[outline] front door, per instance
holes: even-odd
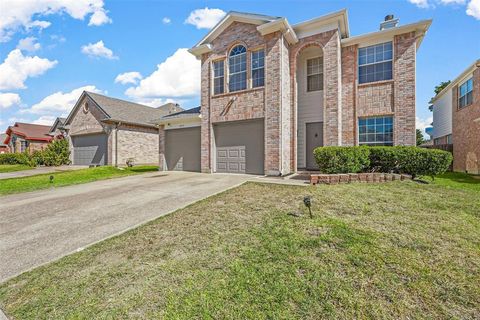
[[[314,122],[310,123],[306,123],[306,168],[309,170],[318,170],[318,166],[316,163],[314,155],[314,149],[320,146],[323,146],[323,122]]]

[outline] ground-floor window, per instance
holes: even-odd
[[[25,152],[27,150],[28,146],[28,141],[21,141],[20,144],[20,150],[21,148],[20,152]]]
[[[358,120],[359,136],[359,145],[384,146],[393,146],[393,116],[379,116],[377,117],[371,117],[361,118]]]

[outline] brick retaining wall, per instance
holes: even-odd
[[[349,174],[311,174],[310,179],[310,184],[314,185],[319,184],[327,184],[350,183],[360,182],[363,183],[379,183],[391,181],[397,181],[410,180],[412,179],[410,175],[402,174],[375,173],[374,173],[353,173]]]

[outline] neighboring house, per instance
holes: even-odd
[[[428,20],[397,27],[398,20],[388,15],[378,31],[358,36],[350,36],[346,9],[294,25],[289,24],[286,18],[235,12],[228,13],[190,52],[201,60],[201,115],[195,115],[196,124],[188,124],[201,134],[196,147],[200,149],[200,171],[205,172],[224,172],[283,175],[299,170],[317,168],[313,154],[314,148],[319,146],[352,145],[416,145],[415,120],[415,73],[416,53],[432,20]],[[160,126],[160,165],[162,169],[173,169],[177,166],[171,162],[168,137],[177,129],[168,127],[163,119],[157,122]],[[174,124],[181,131],[182,122],[177,118]]]
[[[72,164],[77,165],[125,165],[127,160],[131,158],[138,164],[158,164],[159,140],[158,128],[151,121],[165,115],[183,110],[176,104],[171,103],[155,108],[89,92],[83,92],[64,123],[65,128],[70,147]]]
[[[433,111],[434,145],[449,144],[453,144],[453,154],[454,158],[453,169],[455,171],[467,172],[476,174],[480,174],[480,59],[472,64],[453,81],[432,99]]]
[[[7,153],[9,152],[9,148],[8,144],[5,143],[5,141],[7,138],[7,134],[5,133],[1,133],[0,136],[0,154]]]
[[[10,152],[16,152],[16,153],[28,151],[31,152],[39,150],[43,150],[53,139],[48,133],[49,133],[50,126],[48,126],[33,124],[17,122],[13,126],[9,126],[6,131],[7,137],[4,142],[6,144],[9,146]]]
[[[51,127],[49,132],[50,133],[48,134],[57,139],[63,139],[66,135],[66,130],[64,126],[66,119],[66,118],[61,117],[57,117],[54,123]]]

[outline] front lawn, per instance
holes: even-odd
[[[18,171],[29,170],[33,169],[32,167],[25,165],[16,164],[14,165],[0,165],[0,173],[4,173]]]
[[[156,318],[179,319],[209,318],[216,319],[305,319],[324,318],[347,319],[357,318],[388,319],[426,318],[431,319],[479,319],[480,312],[480,192],[413,182],[392,182],[383,184],[358,184],[310,187],[249,183],[204,200],[162,218],[17,277],[0,286],[0,305],[12,318],[25,319],[62,318],[77,319],[152,319]],[[303,195],[312,195],[314,220],[306,216],[296,217],[287,214],[303,210]]]
[[[125,168],[121,169],[109,166],[105,166],[101,167],[91,168],[77,170],[67,171],[36,175],[27,177],[6,179],[0,180],[0,195],[14,193],[31,191],[53,187],[57,187],[90,182],[94,181],[126,176],[139,173],[158,170],[158,166],[137,166],[129,168]],[[53,176],[53,182],[50,182],[50,176]]]

